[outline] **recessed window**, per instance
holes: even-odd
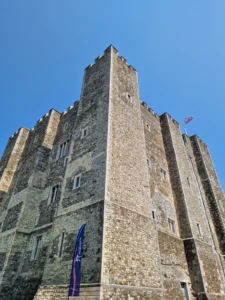
[[[186,300],[189,300],[187,286],[187,284],[183,282],[180,283],[181,289],[184,295]]]
[[[37,237],[34,251],[33,259],[36,260],[38,258],[40,250],[42,238],[42,236],[38,236],[40,237]]]
[[[190,180],[188,176],[187,179],[187,184],[190,188]]]
[[[67,156],[64,160],[64,166],[66,166],[68,164],[69,160],[69,158]]]
[[[35,226],[37,226],[39,221],[39,217],[37,216],[35,220]]]
[[[57,197],[58,191],[59,189],[59,185],[56,185],[52,187],[51,194],[51,198],[50,203],[54,203]]]
[[[63,246],[64,240],[65,232],[62,232],[60,244],[59,253],[59,257],[63,256],[62,255]]]
[[[67,155],[68,153],[69,140],[65,141],[64,143],[60,144],[58,150],[56,158],[57,160]]]
[[[73,184],[73,189],[76,189],[80,187],[81,181],[81,174],[80,174],[76,176],[75,176]]]
[[[131,97],[132,98],[130,94],[128,94],[127,97],[129,101],[131,101]]]
[[[197,227],[199,236],[201,237],[202,236],[200,224],[198,223],[197,222]]]
[[[85,138],[86,137],[88,132],[87,128],[86,128],[82,130],[82,138]]]
[[[150,125],[146,123],[146,128],[149,132],[150,130]]]
[[[147,159],[147,167],[150,168],[150,161],[151,160]]]
[[[156,215],[155,210],[152,210],[152,217],[155,221],[156,218]]]
[[[165,180],[166,180],[166,172],[162,167],[160,170],[161,177]]]
[[[169,230],[171,233],[175,233],[175,221],[169,218],[168,217],[168,222]]]

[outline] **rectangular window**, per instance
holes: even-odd
[[[155,221],[156,218],[156,215],[154,210],[152,210],[152,217]]]
[[[62,232],[62,234],[60,244],[59,253],[59,257],[63,256],[62,255],[62,251],[63,247],[64,239],[65,232]]]
[[[56,158],[57,160],[67,155],[68,153],[69,140],[65,141],[64,143],[60,144],[58,150]]]
[[[184,295],[186,300],[189,300],[187,286],[187,284],[183,282],[180,283],[181,289]]]
[[[150,168],[150,161],[151,160],[147,159],[147,167]]]
[[[201,237],[202,235],[200,225],[201,224],[197,223],[197,227],[199,236]]]
[[[50,203],[54,203],[57,197],[58,192],[59,188],[59,185],[54,186],[52,188],[51,195],[51,199]]]
[[[166,172],[162,167],[160,170],[161,177],[165,180],[166,180]]]
[[[175,221],[171,220],[173,219],[168,218],[168,221],[169,229],[171,233],[175,233]]]
[[[146,128],[149,132],[150,130],[150,125],[146,123]]]
[[[73,189],[76,189],[80,187],[81,181],[81,174],[80,174],[76,176],[75,176],[73,184]]]
[[[41,243],[42,239],[42,236],[38,236],[40,237],[37,237],[36,242],[34,254],[33,257],[35,261],[38,257],[40,250]]]

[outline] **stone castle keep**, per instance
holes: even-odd
[[[97,57],[94,64],[86,67],[80,99],[62,113],[52,109],[38,121],[34,128],[30,130],[22,127],[10,138],[0,162],[0,300],[67,300],[68,286],[75,240],[79,229],[86,222],[86,229],[83,249],[81,291],[80,300],[137,300],[141,299],[152,300],[216,300],[225,299],[225,281],[224,277],[225,263],[225,200],[207,147],[198,136],[181,135],[178,123],[167,113],[159,116],[144,103],[140,103],[136,70],[127,64],[126,59],[120,56],[114,46],[109,46],[102,56]]]

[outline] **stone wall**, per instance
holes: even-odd
[[[159,116],[144,103],[140,103],[136,70],[128,64],[125,58],[120,56],[114,46],[109,46],[102,55],[96,58],[94,64],[86,67],[80,99],[62,113],[52,109],[40,119],[32,130],[20,129],[9,141],[0,163],[0,298],[4,300],[66,300],[75,240],[80,227],[85,223],[86,227],[83,247],[81,289],[80,300],[89,299],[164,300],[186,300],[180,285],[186,286],[189,300],[216,300],[225,298],[224,261],[224,240],[225,200],[207,146],[196,136],[181,135],[179,124],[166,113]],[[75,187],[74,182],[76,176],[80,176],[80,184]],[[53,192],[57,187],[57,192],[53,198]]]
[[[28,130],[22,127],[9,140],[0,162],[0,191],[3,192],[8,192],[15,173],[21,158],[21,156],[23,152],[28,135]]]
[[[211,158],[206,145],[204,145],[203,141],[202,143],[196,135],[191,138],[193,150],[198,170],[200,176],[200,180],[203,186],[204,190],[204,195],[206,199],[209,209],[213,223],[214,230],[216,233],[221,252],[224,256],[225,246],[225,239],[224,216],[225,215],[224,208],[225,200],[223,192],[221,188],[215,171],[213,165]]]
[[[103,254],[102,263],[102,279],[103,283],[111,286],[102,288],[102,294],[101,299],[106,299],[109,297],[116,299],[126,297],[129,293],[128,286],[132,286],[133,294],[140,297],[144,294],[140,287],[147,288],[157,288],[161,291],[162,287],[160,272],[160,266],[157,241],[157,232],[155,227],[155,223],[151,219],[150,209],[151,205],[150,196],[143,127],[140,108],[136,71],[131,67],[129,67],[124,59],[118,56],[117,51],[113,48],[109,48],[111,56],[110,100],[109,117],[109,124],[107,162],[106,195],[105,201],[104,224]],[[157,294],[151,292],[150,295]]]

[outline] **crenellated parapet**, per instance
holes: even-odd
[[[128,64],[127,60],[122,56],[119,56],[118,50],[112,45],[110,45],[104,52],[104,54],[99,56],[95,59],[94,64],[89,64],[85,69],[85,71],[90,69],[92,68],[102,60],[106,56],[110,53],[111,53],[111,51],[115,54],[117,55],[118,59],[124,63],[124,65],[126,65],[129,69],[134,71],[135,73],[136,71],[136,70],[133,66]]]
[[[149,108],[146,102],[141,102],[141,105],[147,109],[153,116],[159,120],[160,118],[158,114],[154,112],[155,111],[151,108]]]

